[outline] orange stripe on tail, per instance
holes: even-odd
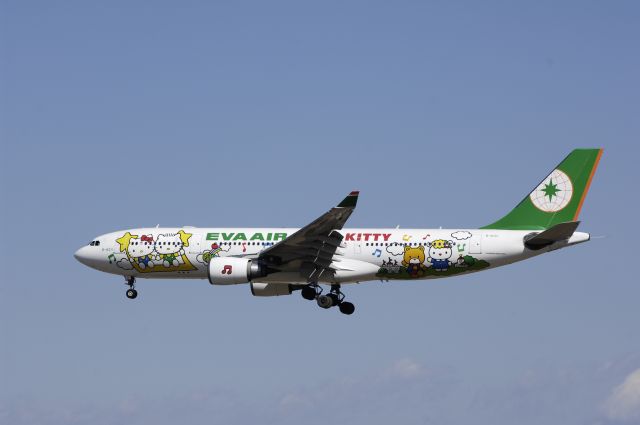
[[[574,216],[573,221],[577,220],[579,215],[585,199],[590,187],[593,178],[598,167],[599,162],[603,152],[603,149],[599,149],[599,152],[597,156],[591,171],[585,187],[581,198]]]

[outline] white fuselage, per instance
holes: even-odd
[[[450,276],[478,271],[519,261],[542,253],[589,240],[589,233],[575,232],[569,240],[555,243],[541,250],[533,251],[524,246],[524,237],[533,231],[465,229],[341,229],[344,238],[333,259],[334,266],[341,271],[324,283],[350,283],[373,280],[424,279]],[[105,234],[78,250],[75,255],[81,262],[100,271],[139,278],[188,278],[207,279],[210,258],[233,256],[238,257],[257,258],[261,251],[283,240],[298,230],[294,228],[205,228],[183,227],[179,228],[142,228]],[[260,279],[261,282],[293,283],[307,283],[300,273],[277,272]]]

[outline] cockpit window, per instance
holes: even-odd
[[[100,241],[98,240],[90,242],[90,244],[88,245],[93,246],[98,246],[100,245]]]

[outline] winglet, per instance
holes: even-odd
[[[359,191],[353,191],[339,203],[337,207],[342,208],[355,208],[359,194]]]

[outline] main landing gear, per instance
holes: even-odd
[[[136,290],[135,289],[135,277],[131,276],[125,276],[125,284],[129,286],[129,288],[126,292],[126,297],[130,299],[134,299],[136,298],[138,294]]]
[[[304,299],[311,300],[315,299],[319,307],[326,309],[334,306],[338,306],[340,312],[347,315],[351,315],[355,310],[355,306],[350,302],[344,301],[345,295],[340,290],[340,284],[333,284],[329,293],[325,295],[322,294],[322,288],[316,283],[310,283],[310,284],[301,289],[301,294]]]

